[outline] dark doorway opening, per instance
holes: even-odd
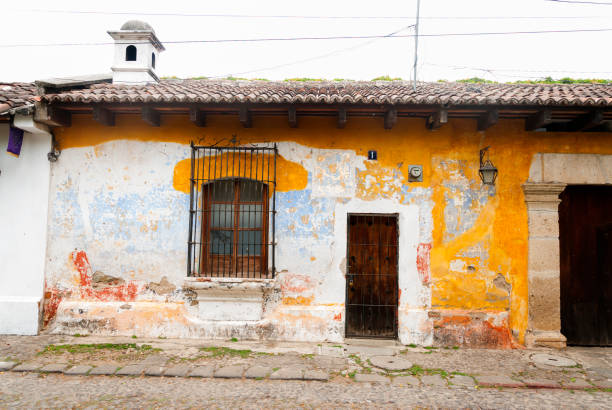
[[[612,346],[612,186],[568,186],[560,196],[561,200],[559,211],[560,245],[561,319],[562,332],[567,338],[568,345],[605,346]]]
[[[391,338],[397,338],[398,278],[398,215],[370,214],[348,214],[348,239],[346,287],[346,337]]]

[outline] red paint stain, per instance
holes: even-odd
[[[100,287],[93,287],[91,278],[92,269],[85,251],[72,251],[71,256],[75,269],[78,271],[80,280],[80,294],[82,299],[94,299],[102,301],[134,301],[139,293],[144,290],[144,285],[140,285],[134,282],[127,282],[120,285],[116,285]]]
[[[342,319],[342,315],[341,313],[337,313],[339,314],[334,315],[333,320],[337,321],[341,321]]]
[[[283,295],[292,294],[298,294],[302,293],[307,290],[311,289],[313,285],[309,276],[304,275],[292,274],[287,274],[289,275],[284,275],[281,281],[281,290]]]
[[[80,286],[91,286],[91,267],[85,251],[75,251],[71,253],[71,259],[75,268],[79,272]]]
[[[501,325],[497,326],[490,322],[494,319],[482,319],[470,317],[469,315],[448,315],[434,321],[434,340],[436,344],[447,346],[463,345],[471,347],[507,349],[515,347],[515,343],[513,340],[506,320],[502,321]]]
[[[64,296],[63,292],[56,288],[48,288],[45,282],[44,302],[43,307],[43,326],[46,326],[55,316],[57,312],[59,306]]]
[[[429,283],[430,277],[430,256],[432,244],[430,243],[419,243],[417,250],[417,266],[419,277],[422,283],[425,284]]]

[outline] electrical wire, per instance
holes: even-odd
[[[610,71],[583,71],[561,70],[537,70],[527,69],[505,68],[495,68],[479,67],[456,65],[448,65],[438,64],[426,62],[425,65],[439,67],[455,69],[463,69],[483,71],[511,72],[530,73],[561,73],[584,74],[612,74],[612,70]]]
[[[606,2],[585,1],[565,0],[543,0],[545,1],[561,3],[577,4],[592,5],[604,5],[609,6],[607,5],[612,5],[612,3]]]
[[[163,41],[164,44],[190,44],[223,43],[241,43],[264,42],[326,40],[351,40],[356,39],[409,38],[413,38],[415,34],[393,36],[383,35],[343,36],[305,37],[277,37],[263,38],[241,39],[224,39],[202,40],[185,40]],[[419,37],[433,38],[440,37],[457,37],[480,36],[515,35],[544,34],[578,33],[599,32],[611,32],[612,28],[601,28],[597,29],[579,29],[557,30],[525,31],[499,32],[483,32],[461,33],[441,33],[419,34]],[[21,47],[38,47],[61,46],[88,46],[111,45],[116,44],[113,42],[94,42],[90,43],[49,43],[27,44],[0,44],[0,48]]]
[[[357,49],[369,45],[381,39],[377,38],[350,47],[334,50],[330,52],[316,56],[276,65],[257,69],[234,73],[228,74],[221,76],[209,77],[212,78],[225,78],[229,76],[241,75],[276,69],[297,64],[304,63],[328,57],[345,52]],[[383,38],[395,36],[398,33],[414,27],[416,25],[409,25],[386,35]]]
[[[105,15],[130,15],[151,16],[184,17],[234,18],[275,19],[311,19],[350,20],[392,20],[415,19],[415,16],[357,16],[353,15],[337,16],[307,15],[260,15],[215,13],[176,13],[154,12],[115,12],[80,10],[60,10],[38,9],[26,9],[24,10],[8,10],[16,12],[29,12],[63,14],[82,14]],[[607,16],[426,16],[419,19],[436,20],[504,20],[527,19],[579,19],[602,18],[610,18]]]

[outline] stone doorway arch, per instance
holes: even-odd
[[[566,186],[572,184],[604,185],[612,183],[612,155],[539,153],[534,155],[530,168],[529,179],[523,186],[528,215],[528,325],[525,341],[526,346],[538,346],[566,347],[566,338],[561,333],[559,218],[558,208],[560,201],[559,196]]]

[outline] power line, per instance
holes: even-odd
[[[323,54],[290,62],[262,68],[240,72],[228,74],[224,76],[215,76],[210,78],[223,78],[235,75],[241,75],[276,69],[297,64],[304,63],[328,57],[345,52],[357,49],[373,43],[379,40],[379,37],[350,47],[339,49]],[[414,27],[414,25],[410,25],[399,29],[383,37],[383,38],[395,36],[398,33]]]
[[[564,0],[546,0],[544,1],[563,3],[577,4],[592,5],[612,5],[612,3],[606,2],[585,1]]]
[[[415,16],[357,16],[353,15],[337,16],[307,15],[263,15],[233,14],[189,13],[139,12],[115,12],[79,10],[60,10],[38,9],[29,9],[25,10],[11,10],[17,12],[29,12],[63,14],[81,14],[104,15],[120,15],[174,17],[196,17],[219,18],[243,18],[266,19],[316,19],[345,20],[394,20],[415,19]],[[420,16],[419,19],[436,20],[505,20],[528,19],[580,19],[603,18],[609,18],[609,16],[424,16]]]
[[[495,68],[479,67],[456,65],[448,65],[425,62],[424,65],[456,69],[465,69],[483,71],[513,72],[526,73],[561,73],[584,74],[612,74],[612,70],[610,71],[584,71],[562,70],[535,70],[529,69],[507,68]]]
[[[241,39],[189,40],[163,41],[164,44],[176,44],[239,43],[291,41],[340,40],[369,39],[396,38],[411,38],[415,36],[413,33],[406,35],[397,35],[393,36],[383,35],[343,36],[307,37],[277,37],[263,38]],[[525,31],[499,32],[483,32],[461,33],[441,33],[419,34],[419,37],[426,37],[430,38],[441,37],[493,36],[504,35],[554,34],[568,33],[607,32],[612,31],[612,28],[601,28],[597,29],[579,29],[557,30]],[[0,44],[1,48],[18,47],[37,47],[60,46],[88,46],[111,45],[116,44],[113,42],[94,42],[90,43],[49,43],[27,44]]]

